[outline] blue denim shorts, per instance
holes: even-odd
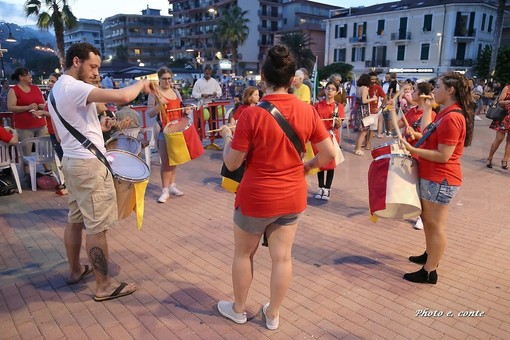
[[[446,179],[439,183],[429,181],[425,179],[420,179],[420,198],[427,201],[442,205],[448,205],[453,198],[459,190],[461,186],[450,186]]]
[[[254,217],[243,215],[240,207],[234,208],[234,214],[233,219],[235,224],[242,230],[252,234],[260,234],[264,233],[267,227],[271,224],[275,224],[283,226],[290,225],[298,223],[300,217],[302,213],[284,215],[265,218]]]

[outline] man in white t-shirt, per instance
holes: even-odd
[[[214,99],[222,97],[222,90],[217,80],[212,77],[212,67],[208,65],[204,67],[204,74],[203,78],[198,79],[194,84],[192,92],[192,97],[199,100],[199,107],[203,104],[208,104],[214,101]],[[217,117],[216,110],[216,106],[209,107],[210,112],[210,116],[211,120],[209,129],[211,130],[216,129],[216,121]]]
[[[108,251],[106,231],[117,222],[116,195],[112,175],[105,166],[92,153],[79,143],[76,139],[63,125],[56,113],[57,109],[63,119],[89,139],[101,152],[105,152],[102,129],[107,129],[106,120],[99,122],[95,102],[128,102],[136,98],[141,91],[150,92],[150,82],[142,81],[119,90],[100,89],[91,84],[98,77],[101,60],[99,52],[95,47],[87,43],[72,44],[66,54],[66,71],[55,84],[52,90],[56,106],[49,102],[49,110],[59,137],[64,154],[62,164],[69,196],[69,207],[68,222],[65,230],[64,239],[70,272],[67,284],[75,284],[94,271],[96,282],[94,301],[103,301],[113,299],[133,293],[137,289],[133,284],[123,283],[119,285],[112,285],[108,269]],[[87,254],[92,266],[80,264],[80,253],[83,228],[85,229]]]

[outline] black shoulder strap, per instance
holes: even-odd
[[[268,111],[275,119],[282,129],[294,146],[300,156],[304,149],[300,139],[299,138],[292,127],[275,106],[271,103],[267,101],[261,101],[256,105]]]
[[[116,176],[114,172],[106,158],[96,146],[87,138],[72,126],[65,120],[63,118],[60,114],[57,108],[55,100],[51,91],[49,97],[51,104],[57,115],[62,123],[71,134],[80,142],[83,147],[87,149],[99,159],[107,168],[111,172],[113,176]]]
[[[432,122],[426,127],[426,131],[423,135],[416,143],[416,144],[413,146],[417,148],[421,146],[426,140],[437,128],[443,119],[447,115],[451,112],[457,112],[462,113],[462,110],[458,109],[454,109],[454,110],[449,111],[442,117],[436,122]]]

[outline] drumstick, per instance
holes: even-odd
[[[217,132],[223,129],[221,128],[217,129],[215,129],[207,131],[207,133]],[[231,129],[235,128],[235,125],[229,126],[231,125],[224,125]]]
[[[325,118],[320,120],[324,121],[333,121],[335,118]],[[338,119],[342,121],[346,118],[342,118],[336,117],[337,120]]]
[[[403,113],[402,118],[406,127],[406,132],[410,127],[410,126],[404,114]],[[412,134],[410,135],[411,139],[411,140],[415,140],[415,138],[414,134]]]
[[[194,108],[199,108],[195,105],[189,105],[191,106],[181,107],[182,108],[167,109],[166,112],[178,111],[183,110]]]

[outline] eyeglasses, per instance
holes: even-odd
[[[159,78],[160,80],[165,81],[170,81],[173,79],[169,77],[162,77],[164,78]]]
[[[337,91],[337,89],[333,87],[328,87],[324,89],[327,91]]]

